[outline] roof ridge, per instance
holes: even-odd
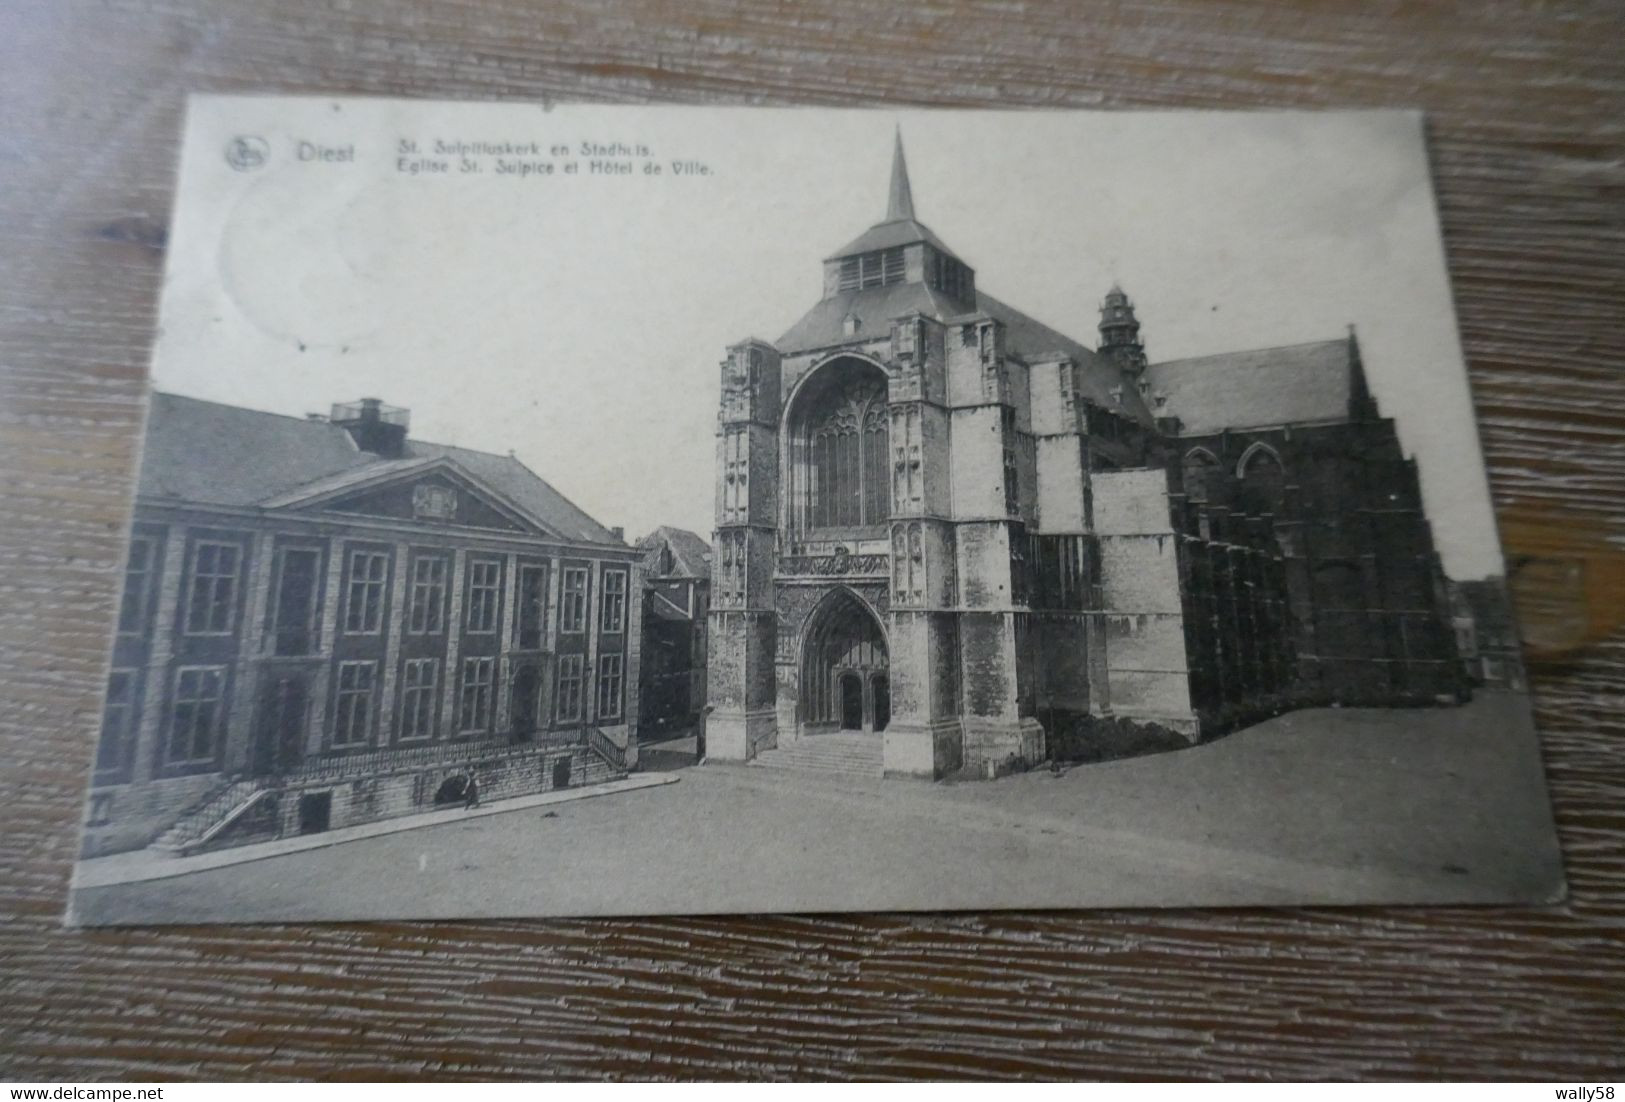
[[[557,487],[554,482],[542,476],[514,455],[498,456],[493,453],[480,453],[491,455],[496,458],[506,460],[545,486],[563,502],[594,526],[604,530],[608,534],[613,536],[613,529],[599,520]],[[620,542],[625,543],[624,536]]]
[[[325,417],[317,421],[306,415],[287,414],[277,411],[260,409],[153,388],[151,396],[181,400],[214,406],[224,409],[261,416],[282,418],[306,425],[318,425],[343,429]]]
[[[688,535],[703,540],[703,537],[696,531],[669,524],[658,524],[647,535],[653,535],[660,532],[673,532]]]
[[[249,504],[277,498],[350,474],[392,471],[403,475],[415,465],[444,461],[455,465],[525,516],[567,539],[604,543],[614,540],[607,525],[514,455],[408,436],[407,454],[393,459],[358,450],[350,434],[340,424],[156,389],[149,391],[154,409],[143,427],[146,441],[139,470],[137,493],[151,493],[162,486],[205,503]],[[197,467],[197,451],[214,456],[224,467],[204,475]],[[274,459],[253,459],[258,447],[273,448]],[[228,437],[243,436],[250,454],[242,454],[244,444]],[[184,426],[204,426],[202,434]],[[158,433],[170,442],[160,446]]]
[[[1070,335],[1056,326],[1042,320],[1008,303],[989,292],[985,291],[978,285],[975,292],[979,299],[985,297],[999,308],[1041,327],[1092,353],[1095,351],[1078,338]],[[980,301],[976,305],[980,308]]]
[[[1347,336],[1292,342],[1282,344],[1233,349],[1226,351],[1179,357],[1167,360],[1154,361],[1150,366],[1159,367],[1178,364],[1195,360],[1208,360],[1227,356],[1246,355],[1319,345],[1342,345],[1347,343]]]
[[[316,421],[311,417],[255,408],[156,389],[151,392],[155,396],[205,404],[236,412],[253,414],[258,416],[282,418],[299,424],[334,428],[344,432],[343,427],[325,418]],[[408,435],[407,442],[412,443],[467,452],[499,459],[507,459],[519,462],[514,456],[500,453]]]

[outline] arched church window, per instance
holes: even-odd
[[[1218,472],[1218,460],[1204,448],[1195,448],[1186,454],[1183,465],[1185,494],[1188,501],[1203,502],[1208,501],[1210,482]]]
[[[851,370],[841,365],[806,398],[793,430],[799,459],[796,466],[799,519],[804,530],[865,528],[886,523],[891,509],[891,472],[888,462],[888,398],[885,378],[878,370],[854,363]]]
[[[1238,466],[1242,487],[1242,502],[1244,510],[1249,514],[1278,513],[1284,498],[1285,482],[1284,469],[1278,454],[1266,445],[1256,442],[1243,456]]]

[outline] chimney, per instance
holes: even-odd
[[[400,458],[404,453],[409,423],[409,411],[402,408],[386,406],[378,398],[363,398],[355,402],[336,404],[332,407],[330,421],[346,429],[359,449],[386,458]]]
[[[608,529],[616,542],[624,542],[624,527],[620,526],[613,526]]]

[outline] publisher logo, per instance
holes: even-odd
[[[261,167],[266,161],[269,155],[269,146],[263,139],[256,136],[240,136],[235,137],[227,144],[225,155],[227,163],[236,171],[249,171]]]

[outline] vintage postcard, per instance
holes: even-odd
[[[90,924],[901,909],[1555,901],[1564,882],[1455,323],[1418,113],[1130,113],[780,110],[200,97],[189,108],[132,522],[69,921]]]

